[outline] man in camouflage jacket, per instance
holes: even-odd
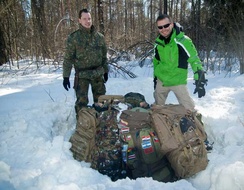
[[[86,107],[89,101],[88,96],[89,85],[91,85],[93,96],[94,103],[98,102],[98,96],[106,94],[106,88],[104,83],[106,83],[108,79],[107,51],[105,42],[104,37],[101,33],[97,32],[92,24],[91,13],[86,9],[82,9],[79,13],[79,29],[69,35],[67,39],[64,59],[63,66],[63,85],[67,92],[70,87],[70,83],[69,79],[71,72],[73,66],[75,70],[74,90],[75,89],[77,99],[75,105],[76,115],[82,107]]]

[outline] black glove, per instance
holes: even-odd
[[[204,96],[205,96],[206,92],[204,87],[205,83],[207,86],[207,81],[209,80],[205,79],[205,72],[201,70],[198,70],[195,74],[197,73],[198,75],[198,80],[195,80],[195,83],[196,87],[194,91],[194,94],[198,93],[198,98],[200,98]]]
[[[157,77],[154,77],[154,81],[153,79],[154,85],[154,91],[156,89],[157,81]]]
[[[206,92],[204,86],[205,85],[200,83],[202,82],[199,82],[197,79],[195,82],[196,87],[194,91],[194,94],[198,93],[198,98],[200,98],[204,96],[205,96]]]
[[[108,78],[108,73],[104,73],[104,78],[105,84],[107,82]]]
[[[64,88],[68,91],[68,88],[70,88],[70,82],[68,77],[64,77],[63,84]]]

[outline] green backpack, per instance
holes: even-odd
[[[124,110],[120,116],[120,121],[119,125],[120,131],[120,136],[122,143],[122,158],[126,168],[127,176],[133,179],[140,177],[151,177],[156,180],[166,182],[173,181],[176,179],[173,171],[167,159],[163,154],[160,148],[160,143],[158,138],[156,132],[152,129],[150,121],[150,115],[148,110],[141,108],[137,108],[130,110]]]

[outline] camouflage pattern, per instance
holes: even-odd
[[[103,75],[105,72],[104,73],[104,68],[101,66],[95,69],[85,70],[83,70],[79,71],[78,76],[80,77],[78,78],[87,79],[91,79],[89,80],[95,79],[99,77],[103,77]]]
[[[145,98],[142,94],[133,92],[129,92],[131,93],[127,93],[124,97],[125,97],[125,102],[129,104],[130,104],[130,105],[132,108],[137,107],[144,107],[141,103],[146,103],[146,107],[145,105],[146,108],[148,105],[145,100]]]
[[[86,107],[88,103],[88,95],[89,83],[92,87],[93,99],[97,103],[99,95],[104,95],[106,92],[103,75],[108,72],[107,57],[107,50],[104,38],[104,36],[95,30],[94,26],[89,30],[80,25],[79,29],[69,35],[67,39],[63,65],[63,77],[70,77],[71,71],[74,66],[76,74],[75,80],[74,87],[76,93],[77,100],[75,105],[76,115],[82,107]]]
[[[89,83],[90,85],[91,83],[93,98],[94,102],[98,102],[98,99],[100,95],[104,95],[106,92],[106,90],[103,77],[99,77],[92,80],[87,79],[79,78],[78,85],[76,91],[76,95],[77,99],[75,105],[75,109],[77,114],[82,107],[86,107],[89,101],[88,96]]]
[[[107,57],[107,50],[104,38],[104,36],[95,30],[94,26],[92,26],[90,31],[86,29],[80,25],[79,29],[69,35],[67,39],[65,52],[63,66],[63,77],[70,77],[72,66],[74,66],[75,70],[83,73],[79,76],[83,78],[90,77],[91,71],[95,70],[99,76],[103,75],[103,74],[108,72]],[[93,77],[95,78],[98,76],[96,75]]]
[[[92,168],[97,170],[101,173],[105,175],[108,175],[114,182],[118,179],[124,178],[122,170],[121,143],[120,145],[119,136],[119,131],[117,123],[117,115],[119,111],[111,109],[111,110],[104,111],[100,113],[99,114],[98,119],[100,123],[96,131],[96,137],[95,139],[96,145],[92,153],[92,161],[91,166]]]

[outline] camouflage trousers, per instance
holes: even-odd
[[[75,103],[75,110],[77,115],[79,111],[82,107],[87,107],[89,101],[88,97],[89,85],[91,85],[91,90],[93,95],[93,99],[94,103],[98,101],[98,97],[101,95],[104,95],[106,92],[106,88],[104,82],[103,76],[101,76],[94,79],[89,79],[79,78],[78,84],[76,89],[75,90],[77,99]]]

